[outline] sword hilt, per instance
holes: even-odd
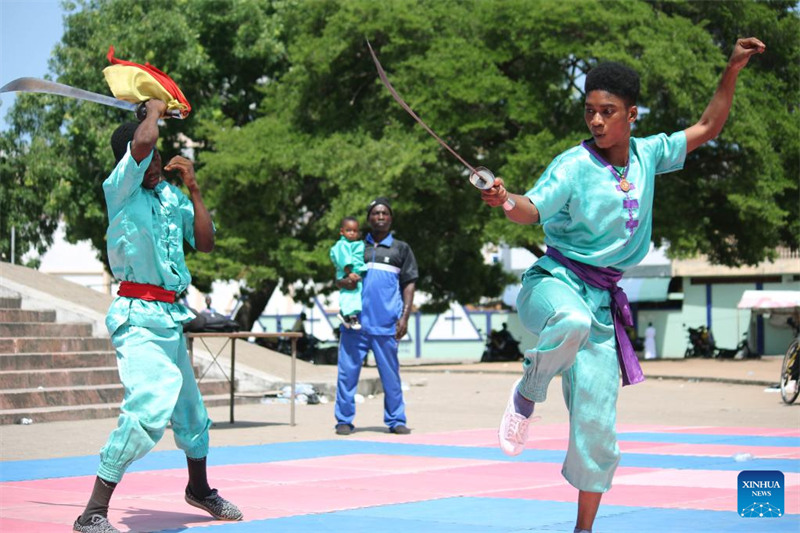
[[[135,114],[136,118],[139,122],[143,121],[146,117],[147,115],[146,102],[143,102],[138,104],[135,110]]]
[[[491,170],[485,167],[480,166],[475,168],[475,172],[471,173],[469,180],[475,187],[481,190],[487,190],[492,188],[494,184],[494,179],[495,177]]]
[[[144,120],[147,116],[146,101],[140,103],[136,106],[135,113],[136,118],[140,122]],[[182,119],[183,117],[178,109],[174,109],[165,111],[165,117]]]

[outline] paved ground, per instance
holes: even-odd
[[[528,450],[516,459],[505,458],[495,447],[495,429],[519,364],[496,364],[407,367],[403,371],[411,436],[388,435],[382,423],[382,396],[367,397],[358,407],[357,431],[352,437],[335,437],[332,403],[297,406],[297,426],[289,426],[289,404],[238,404],[235,424],[229,424],[227,407],[213,408],[212,450],[210,457],[212,483],[244,507],[246,522],[232,524],[216,522],[195,513],[179,498],[185,478],[181,454],[175,450],[169,431],[153,453],[134,465],[115,495],[110,516],[122,531],[176,531],[207,526],[218,532],[378,532],[471,533],[572,532],[575,492],[558,473],[566,445],[566,415],[558,381],[553,383],[548,401],[536,407],[541,420],[534,428]],[[623,460],[611,492],[606,496],[594,531],[602,533],[703,531],[716,532],[800,532],[800,405],[783,406],[779,393],[764,384],[777,381],[779,358],[748,361],[646,362],[647,382],[621,390],[618,419]],[[97,451],[115,424],[114,419],[0,427],[0,530],[7,532],[65,531],[85,502],[97,463]],[[785,500],[781,518],[746,519],[737,515],[736,477],[741,470],[777,470],[785,473]]]
[[[781,403],[780,393],[764,384],[777,383],[781,360],[778,356],[745,361],[694,360],[646,362],[643,367],[648,378],[644,383],[621,389],[619,405],[619,423],[639,424],[698,425],[787,428],[800,428],[800,405],[786,406]],[[417,432],[448,431],[495,427],[505,405],[509,387],[519,374],[520,363],[488,363],[490,364],[417,366],[404,367],[402,377],[408,388],[405,394],[409,426]],[[230,426],[227,406],[209,409],[215,422],[211,437],[212,446],[253,445],[277,442],[329,439],[333,436],[334,417],[332,403],[297,406],[295,427],[289,425],[290,405],[280,403],[254,403],[236,405],[236,424]],[[27,425],[0,426],[0,452],[3,460],[38,459],[96,454],[110,432],[116,425],[116,419],[95,420]],[[382,420],[382,395],[374,395],[357,406],[356,424],[359,432],[372,435],[386,432]],[[548,401],[538,406],[537,411],[545,423],[565,423],[568,415],[562,401],[559,379],[551,384]],[[156,448],[162,450],[175,449],[169,432]],[[302,372],[297,379],[303,381]]]
[[[110,518],[122,531],[181,531],[209,526],[214,532],[473,533],[572,532],[576,492],[559,474],[566,446],[567,416],[557,379],[552,383],[548,401],[536,407],[541,420],[533,428],[527,451],[517,458],[507,458],[496,448],[496,428],[510,388],[520,371],[520,363],[414,365],[402,369],[411,436],[388,435],[382,421],[382,395],[367,396],[357,407],[356,433],[348,438],[334,436],[333,403],[297,406],[296,426],[289,425],[289,404],[253,403],[236,406],[236,424],[228,424],[228,407],[212,407],[210,482],[242,507],[246,520],[232,525],[213,521],[181,501],[186,469],[168,431],[153,453],[133,465],[112,499]],[[595,533],[662,532],[767,533],[800,531],[800,405],[784,406],[774,385],[779,380],[780,357],[743,361],[691,360],[644,362],[647,382],[620,391],[618,427],[623,458],[612,489],[603,499]],[[115,419],[0,426],[0,531],[7,533],[67,531],[88,497],[97,465],[97,453],[116,423]],[[784,499],[772,518],[746,518],[766,509],[738,499],[738,474],[745,470],[783,473]],[[243,344],[236,354],[241,367],[268,378],[288,379],[288,358],[270,357]],[[330,385],[336,369],[299,364],[297,380]],[[45,285],[51,293],[40,295],[44,306],[60,300],[72,309],[78,297],[56,283]],[[102,306],[88,300],[80,305],[101,317]],[[13,280],[21,286],[35,284],[21,273]],[[365,382],[375,381],[375,369],[368,368],[362,376]]]

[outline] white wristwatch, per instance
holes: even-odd
[[[507,212],[512,210],[515,208],[516,204],[515,200],[509,196],[502,206],[505,211]]]

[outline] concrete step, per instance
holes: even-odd
[[[10,297],[6,296],[4,297],[0,297],[0,308],[5,309],[21,309],[21,297]]]
[[[56,311],[45,311],[14,309],[4,309],[0,308],[0,323],[31,322],[46,322],[51,323],[56,321]]]
[[[119,402],[110,403],[74,406],[61,406],[30,408],[10,409],[0,410],[0,425],[19,424],[24,419],[30,420],[30,423],[41,423],[55,421],[63,421],[108,418],[116,418],[119,414]],[[225,406],[229,405],[229,394],[210,394],[202,396],[206,407]],[[236,405],[242,403],[253,403],[252,399],[236,397]]]
[[[26,423],[39,423],[55,421],[67,421],[118,417],[119,413],[119,402],[103,404],[75,406],[65,406],[0,410],[0,425],[4,425]]]
[[[91,337],[92,333],[92,328],[91,324],[72,323],[53,323],[31,322],[4,323],[0,322],[0,338],[5,337],[23,337],[27,338],[50,337]]]
[[[35,370],[12,370],[0,371],[0,391],[9,391],[17,389],[61,388],[91,385],[118,385],[120,380],[117,366],[102,367],[62,368]],[[204,378],[201,384],[201,389],[207,381],[211,382],[212,378]],[[198,375],[199,368],[195,367],[195,375]]]
[[[116,365],[107,367],[91,367],[66,369],[62,368],[35,370],[18,370],[0,371],[0,390],[23,389],[32,389],[42,387],[67,387],[87,385],[106,385],[119,383],[119,375]]]
[[[99,367],[111,367],[116,365],[116,356],[114,351],[88,351],[84,352],[26,353],[0,353],[0,371],[27,371],[45,369],[57,369]]]
[[[0,410],[5,409],[35,408],[52,406],[85,405],[119,402],[122,398],[122,387],[116,384],[87,386],[16,389],[0,391]]]
[[[66,337],[58,338],[36,337],[26,337],[24,338],[0,338],[0,354],[21,353],[64,352],[77,352],[106,351],[112,349],[111,344],[109,339],[102,338],[82,337]]]
[[[0,410],[89,405],[112,403],[120,403],[123,397],[123,388],[120,383],[103,385],[89,385],[66,387],[52,387],[0,390]],[[210,395],[223,394],[229,390],[228,382],[224,380],[211,380],[205,379],[199,384],[201,393]]]

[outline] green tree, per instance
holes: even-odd
[[[247,123],[255,117],[254,110],[260,100],[262,80],[280,68],[283,54],[275,8],[271,2],[254,0],[208,0],[131,2],[123,0],[83,0],[62,3],[66,11],[64,36],[54,50],[50,63],[51,77],[63,83],[105,94],[110,93],[101,72],[108,64],[106,54],[110,45],[115,45],[117,57],[141,63],[149,62],[173,76],[196,108],[188,121],[167,121],[159,145],[165,161],[190,145],[199,153],[205,145],[204,123],[224,121],[234,126]],[[115,109],[62,98],[22,93],[9,114],[10,129],[0,135],[0,168],[3,172],[0,199],[8,207],[0,213],[0,246],[5,255],[9,247],[7,227],[13,223],[23,230],[21,246],[47,247],[59,216],[67,221],[67,238],[71,241],[90,239],[98,252],[98,257],[107,263],[105,244],[106,215],[101,185],[114,163],[109,144],[110,133],[124,120],[135,120]],[[210,280],[199,278],[200,285],[208,285]]]
[[[421,117],[467,160],[490,167],[516,191],[527,190],[554,156],[588,136],[582,120],[582,76],[600,60],[617,60],[631,65],[641,73],[643,114],[634,135],[681,130],[698,119],[709,100],[737,36],[760,36],[769,48],[742,72],[729,124],[717,140],[691,154],[684,171],[657,180],[654,241],[669,241],[672,255],[708,254],[713,261],[728,265],[753,264],[771,256],[777,244],[799,247],[798,178],[800,171],[798,14],[790,2],[589,2],[542,0],[386,0],[228,1],[82,1],[67,19],[67,31],[50,67],[59,80],[103,93],[102,69],[108,44],[115,44],[118,57],[155,64],[176,78],[196,110],[187,122],[170,121],[160,147],[169,156],[192,140],[199,176],[218,228],[218,248],[212,256],[192,256],[190,265],[201,286],[216,278],[243,279],[250,293],[248,324],[259,314],[276,283],[332,279],[327,253],[343,215],[363,216],[367,203],[377,194],[392,198],[397,236],[411,243],[420,264],[419,288],[432,294],[434,309],[453,299],[467,301],[498,294],[506,282],[497,265],[485,265],[480,251],[485,244],[503,242],[537,251],[543,237],[538,228],[512,226],[499,211],[484,207],[461,166],[403,112],[379,82],[364,42],[369,38],[396,88]],[[62,100],[41,108],[37,95],[19,101],[8,143],[16,143],[1,166],[25,175],[36,139],[43,139],[38,157],[62,169],[47,200],[66,217],[72,238],[90,238],[102,250],[105,224],[99,186],[112,161],[106,140],[119,118],[119,112]]]

